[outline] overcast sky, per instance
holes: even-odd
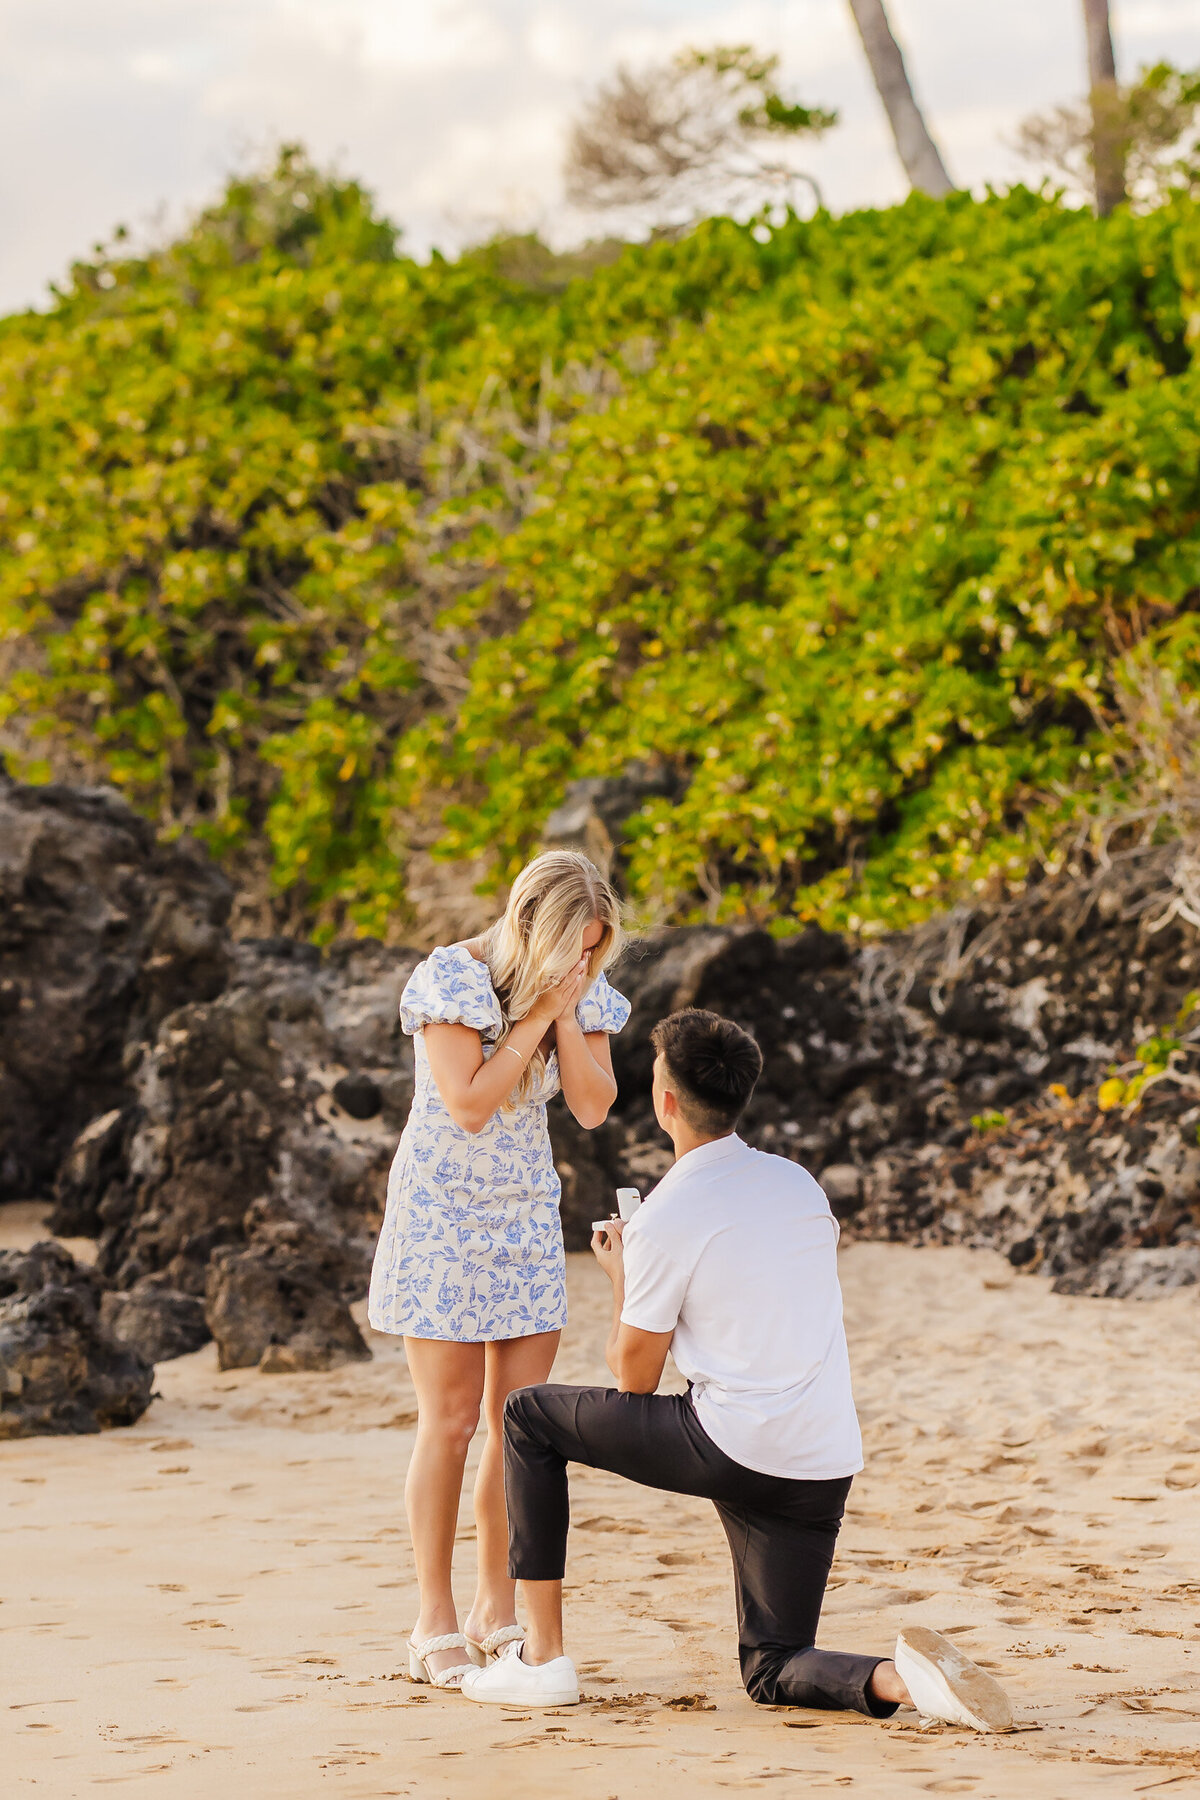
[[[368,183],[419,254],[433,242],[449,248],[501,221],[562,231],[559,172],[565,122],[591,87],[620,61],[649,61],[687,43],[749,42],[782,53],[788,82],[807,101],[839,109],[843,122],[808,158],[834,209],[896,200],[904,188],[844,0],[0,0],[0,312],[45,300],[46,283],[120,221],[143,231],[154,221],[176,224],[217,188],[227,171],[281,138],[295,138]],[[1019,171],[1003,140],[1024,114],[1083,90],[1081,0],[888,0],[932,129],[959,184],[1005,182]],[[1200,65],[1200,0],[1114,0],[1121,74],[1158,57]]]

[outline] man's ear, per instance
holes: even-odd
[[[666,1116],[679,1117],[679,1108],[677,1099],[672,1089],[665,1085],[661,1091],[661,1099],[662,1111]]]

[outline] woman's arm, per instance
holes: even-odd
[[[522,1070],[569,996],[572,1010],[580,990],[580,975],[575,970],[540,996],[527,1018],[517,1023],[499,1050],[485,1060],[480,1032],[459,1023],[432,1023],[424,1027],[425,1044],[432,1074],[446,1108],[457,1125],[472,1134],[480,1132],[517,1086]]]
[[[612,1071],[611,1052],[608,1034],[603,1032],[584,1033],[579,1026],[573,1004],[569,1012],[560,1014],[555,1023],[559,1068],[562,1090],[568,1107],[581,1126],[589,1130],[603,1123],[617,1095],[617,1085]]]

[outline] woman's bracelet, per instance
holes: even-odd
[[[524,1067],[525,1059],[521,1052],[511,1045],[507,1043],[501,1047],[515,1055]]]

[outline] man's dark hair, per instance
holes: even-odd
[[[762,1068],[762,1054],[753,1037],[734,1022],[707,1010],[688,1008],[671,1014],[654,1027],[650,1037],[655,1050],[663,1057],[684,1118],[692,1129],[714,1137],[733,1131],[750,1098]]]

